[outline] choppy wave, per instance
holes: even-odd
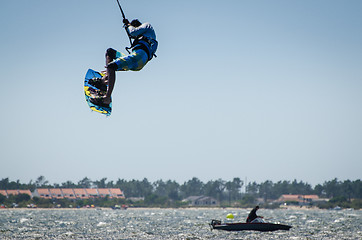
[[[302,210],[268,210],[262,209],[257,212],[272,222],[278,222],[294,226],[290,231],[265,232],[265,233],[248,231],[238,232],[211,231],[208,224],[213,219],[225,220],[227,214],[232,213],[235,217],[234,221],[244,221],[248,213],[245,209],[131,209],[126,210],[94,209],[10,209],[0,210],[0,239],[7,239],[137,239],[244,239],[353,239],[362,239],[362,217],[361,211]]]

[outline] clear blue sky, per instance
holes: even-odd
[[[0,122],[0,177],[27,183],[43,174],[50,183],[61,183],[69,180],[77,182],[85,177],[96,180],[106,177],[110,180],[124,179],[175,180],[181,183],[194,177],[204,181],[219,179],[230,180],[234,177],[260,182],[267,180],[301,180],[314,185],[334,178],[356,180],[362,176],[362,0],[343,1],[324,0],[289,1],[252,1],[234,0],[218,1],[200,0],[172,1],[158,0],[120,1],[128,19],[138,18],[143,22],[148,21],[154,26],[159,42],[158,58],[153,59],[141,72],[117,72],[117,80],[113,96],[113,114],[108,118],[89,110],[83,94],[83,79],[88,68],[102,70],[104,66],[104,52],[109,46],[123,51],[128,44],[116,0],[80,0],[75,1],[21,0],[0,2],[0,37],[1,96],[2,108]]]

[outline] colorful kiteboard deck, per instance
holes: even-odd
[[[104,96],[106,93],[106,91],[95,86],[94,85],[96,84],[90,84],[90,82],[95,81],[93,80],[101,78],[105,75],[102,73],[98,72],[91,69],[89,69],[86,74],[84,84],[84,90],[86,101],[88,105],[92,111],[98,112],[107,116],[111,116],[112,107],[112,103],[110,103],[108,107],[97,105],[96,104],[91,102],[91,99],[98,98]]]

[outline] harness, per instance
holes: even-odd
[[[156,40],[143,36],[138,36],[133,42],[131,46],[132,47],[127,47],[126,50],[128,51],[129,49],[134,50],[140,49],[145,51],[147,53],[148,57],[148,61],[150,61],[153,57],[153,56],[157,57],[155,53],[156,49],[157,49],[158,43]]]

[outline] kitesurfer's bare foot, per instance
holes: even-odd
[[[91,97],[90,102],[98,106],[105,107],[109,107],[109,103],[105,103],[103,100],[103,98],[95,97],[97,98],[92,98]]]
[[[87,82],[92,86],[93,86],[98,89],[102,91],[107,91],[107,83],[104,83],[103,79],[101,78],[95,78],[91,79]]]
[[[105,74],[102,78],[102,82],[107,85],[108,83],[108,76],[106,75]]]
[[[109,105],[111,103],[111,99],[106,97],[104,98],[103,99],[103,103]]]

